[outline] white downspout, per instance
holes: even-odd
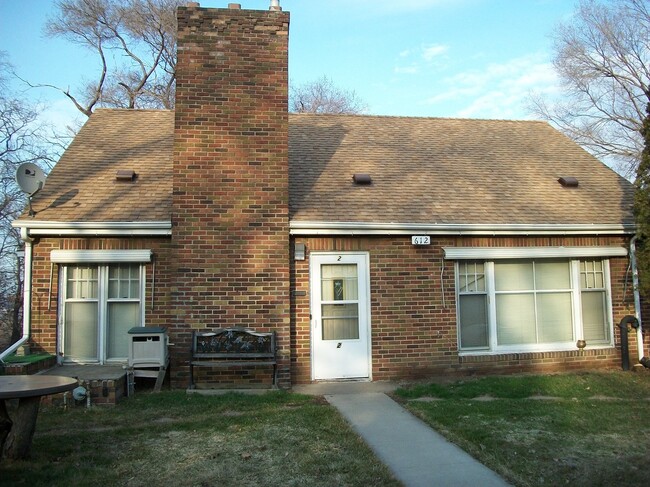
[[[638,321],[639,325],[636,331],[637,337],[637,341],[638,357],[640,362],[644,358],[643,341],[640,298],[639,289],[638,271],[636,263],[636,248],[635,243],[637,239],[636,235],[632,237],[630,244],[630,263],[632,272],[635,315]]]
[[[23,333],[20,339],[6,350],[0,354],[0,361],[12,353],[29,340],[31,321],[31,305],[32,283],[32,244],[34,240],[30,237],[27,228],[21,227],[21,239],[25,242],[24,257],[24,272],[23,295]]]

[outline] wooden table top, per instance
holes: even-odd
[[[78,384],[77,379],[68,377],[37,375],[15,375],[13,376],[0,376],[0,399],[11,399],[49,395],[67,391],[74,389]]]

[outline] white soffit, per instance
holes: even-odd
[[[574,258],[627,256],[628,252],[626,248],[622,247],[497,247],[487,247],[483,248],[477,247],[444,247],[445,259],[458,260],[468,259],[472,260],[513,259],[538,258]]]
[[[67,264],[96,263],[109,263],[113,262],[128,263],[144,263],[151,262],[152,254],[152,250],[51,250],[51,259],[52,263]]]
[[[493,235],[592,235],[635,234],[635,226],[631,224],[488,224],[434,224],[343,222],[290,221],[290,234],[295,235],[441,235]]]
[[[172,223],[168,221],[126,222],[65,222],[43,221],[31,221],[20,220],[12,222],[12,226],[16,228],[26,228],[30,236],[78,236],[82,237],[93,236],[167,236],[171,235]]]

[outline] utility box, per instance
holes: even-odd
[[[135,327],[128,330],[129,338],[128,364],[129,368],[166,367],[168,360],[168,336],[165,327]]]

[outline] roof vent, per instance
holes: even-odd
[[[274,11],[282,11],[282,6],[281,8],[279,0],[271,0],[269,10]]]
[[[370,185],[372,182],[371,176],[368,174],[354,174],[353,176],[353,180],[355,184],[360,185]]]
[[[116,175],[116,180],[119,181],[133,181],[137,177],[137,173],[133,170],[117,170]]]
[[[570,177],[566,176],[568,177],[559,177],[558,182],[564,187],[578,187],[579,183],[577,178],[575,177]]]

